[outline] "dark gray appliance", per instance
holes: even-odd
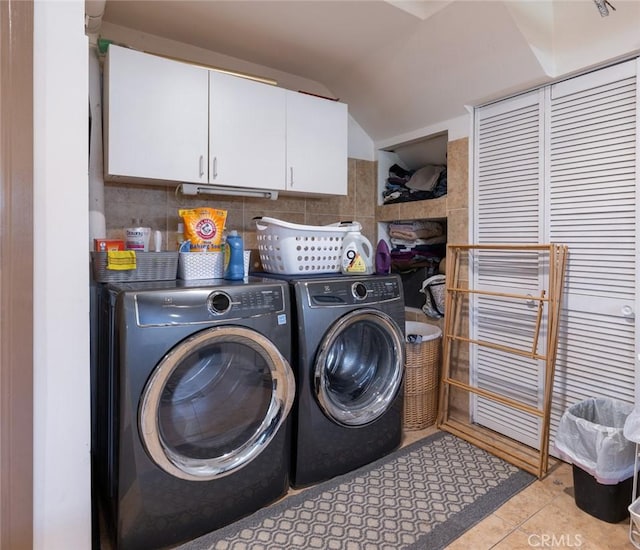
[[[94,414],[93,460],[94,488],[109,538],[118,550],[161,548],[198,537],[253,512],[283,495],[289,487],[290,414],[296,387],[289,363],[291,356],[290,295],[286,283],[250,278],[244,281],[177,281],[104,285],[99,301],[97,363],[93,382]]]
[[[397,275],[383,276],[326,276],[307,279],[289,279],[295,300],[296,322],[294,330],[294,369],[297,380],[297,396],[294,408],[294,434],[292,464],[292,485],[306,486],[350,471],[384,456],[400,445],[402,436],[403,378],[404,370],[404,305],[401,281]]]

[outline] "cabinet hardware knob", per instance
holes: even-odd
[[[633,315],[634,312],[632,307],[628,305],[626,305],[621,308],[621,312],[623,316],[628,317],[634,316]]]

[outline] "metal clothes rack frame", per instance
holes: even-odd
[[[438,427],[462,438],[522,469],[542,478],[548,471],[550,412],[558,334],[559,316],[568,250],[567,246],[555,244],[523,245],[496,244],[492,245],[447,245],[445,311],[445,318],[443,340],[443,370],[439,402]],[[544,361],[544,376],[541,407],[535,407],[494,391],[490,391],[451,377],[452,342],[460,342],[494,349],[524,357]],[[503,293],[484,290],[463,288],[460,283],[462,255],[472,256],[475,251],[490,251],[511,253],[528,252],[547,253],[549,270],[548,289],[543,289],[538,297],[522,294]],[[518,301],[537,301],[537,312],[531,347],[527,349],[520,349],[503,344],[468,338],[458,333],[463,302],[472,294],[497,297]],[[534,416],[541,419],[539,449],[534,449],[513,439],[473,423],[450,417],[450,387],[471,393]],[[546,314],[546,351],[538,351],[541,327]]]

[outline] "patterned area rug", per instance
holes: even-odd
[[[531,483],[535,477],[448,433],[438,432],[360,469],[317,485],[279,501],[235,523],[180,546],[180,550],[274,550],[278,549],[367,550],[434,550],[443,548]]]

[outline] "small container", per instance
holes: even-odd
[[[110,239],[100,238],[94,238],[94,251],[98,252],[113,251],[120,251],[125,249],[125,244],[123,240]]]
[[[228,280],[242,280],[244,277],[244,251],[242,238],[235,229],[233,230],[227,235],[225,249],[225,254],[228,254],[228,263],[226,263],[224,278]]]
[[[178,271],[178,278],[185,280],[218,279],[224,277],[224,260],[222,252],[200,252],[196,253],[188,252],[182,252],[179,254]]]
[[[157,229],[154,233],[154,251],[157,252],[162,252],[162,232],[158,230]]]
[[[151,229],[148,227],[143,227],[140,219],[132,219],[132,227],[125,228],[125,250],[132,250],[142,252],[149,252],[149,246],[151,233]]]
[[[175,237],[177,250],[180,250],[181,246],[185,239],[184,234],[184,223],[180,222],[179,222],[177,226],[177,229]]]

